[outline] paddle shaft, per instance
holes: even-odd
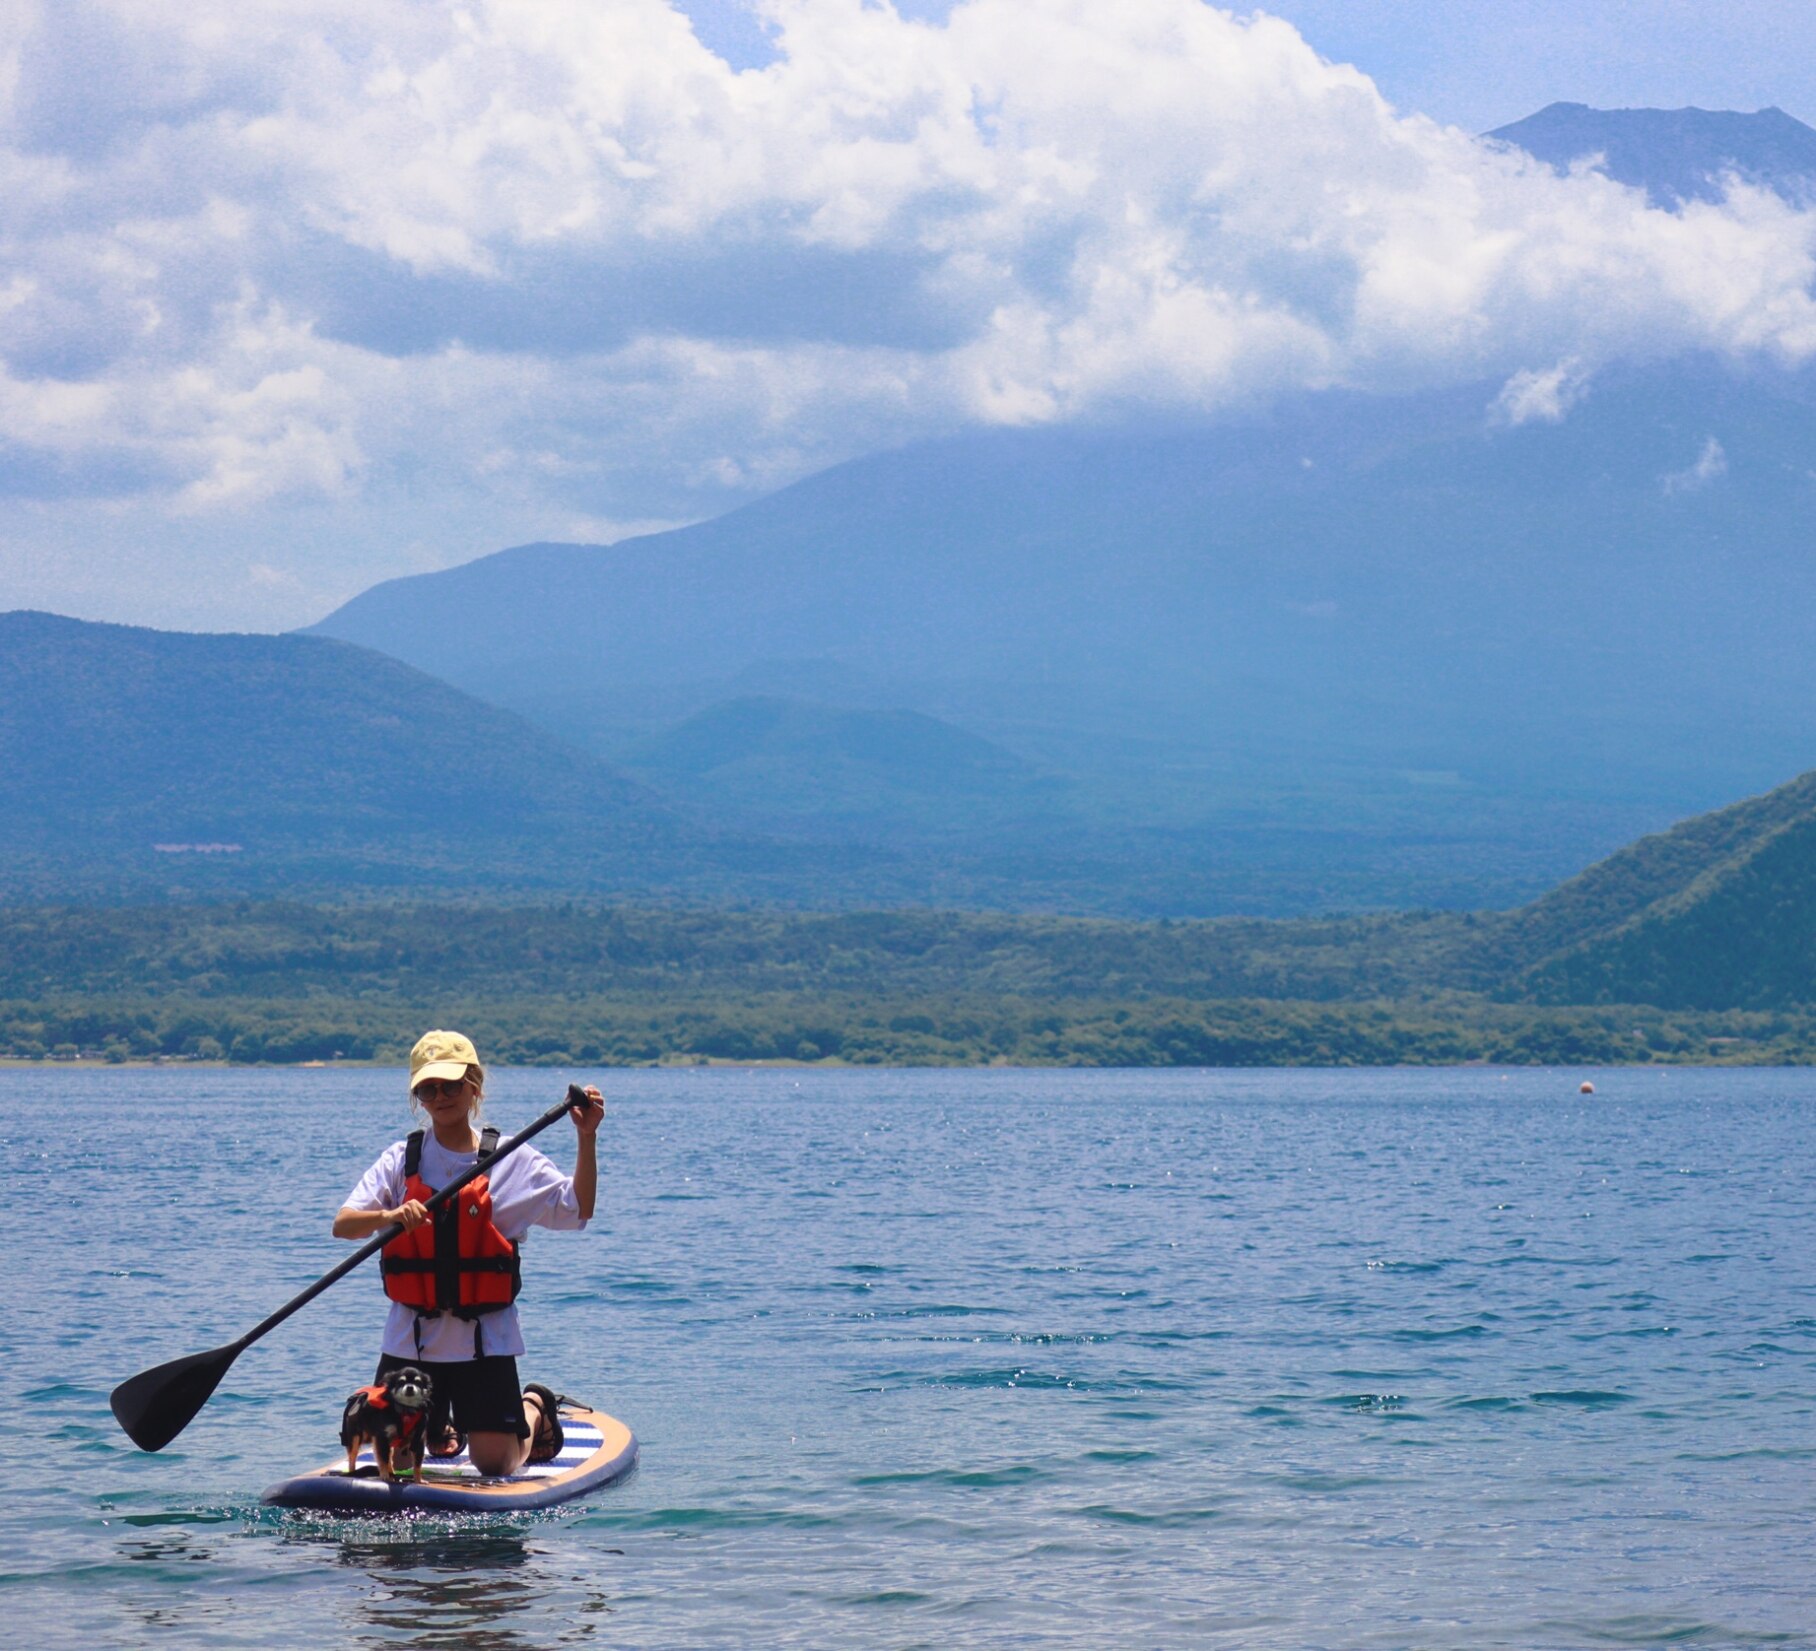
[[[371,1238],[362,1247],[231,1345],[236,1354],[267,1334],[405,1231],[401,1223],[392,1223]],[[502,1142],[494,1154],[484,1158],[434,1194],[423,1207],[430,1214],[445,1205],[472,1181],[491,1170],[499,1161],[560,1120],[573,1106],[585,1104],[586,1097],[579,1085],[570,1085],[567,1098],[519,1133]]]

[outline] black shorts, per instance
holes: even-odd
[[[429,1424],[434,1428],[448,1418],[461,1433],[499,1432],[525,1440],[533,1433],[525,1418],[515,1358],[511,1356],[484,1356],[469,1360],[438,1362],[384,1354],[379,1361],[375,1381],[381,1384],[389,1371],[412,1364],[429,1374],[434,1388]]]

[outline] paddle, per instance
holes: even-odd
[[[235,1342],[209,1351],[179,1358],[133,1376],[113,1390],[110,1401],[115,1418],[138,1447],[151,1453],[160,1450],[180,1433],[206,1403],[239,1354],[385,1246],[405,1229],[394,1222],[375,1235],[360,1249]],[[424,1206],[431,1212],[443,1205],[471,1181],[567,1114],[574,1105],[585,1105],[587,1097],[579,1085],[569,1085],[567,1098],[438,1192]]]

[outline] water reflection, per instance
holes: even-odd
[[[595,1566],[621,1550],[585,1545],[581,1553],[560,1539],[566,1522],[423,1517],[355,1518],[219,1507],[150,1511],[125,1515],[114,1555],[142,1580],[116,1595],[144,1641],[177,1635],[193,1641],[223,1631],[245,1608],[241,1585],[257,1581],[308,1596],[326,1582],[328,1605],[313,1607],[296,1597],[291,1614],[303,1619],[324,1608],[334,1620],[313,1622],[312,1642],[389,1647],[399,1642],[449,1651],[536,1651],[588,1640],[615,1605]],[[333,1581],[351,1572],[353,1587]],[[270,1562],[273,1544],[283,1563]]]
[[[115,1550],[122,1565],[133,1568],[142,1580],[137,1585],[117,1592],[118,1600],[146,1638],[197,1638],[232,1611],[230,1602],[214,1591],[232,1571],[223,1559],[221,1534],[218,1530],[194,1531],[181,1526],[218,1523],[210,1515],[127,1516],[131,1525],[138,1528],[163,1526],[150,1535],[124,1537]]]

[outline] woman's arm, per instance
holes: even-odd
[[[390,1205],[391,1198],[408,1190],[400,1171],[407,1145],[399,1141],[386,1151],[364,1174],[334,1218],[331,1229],[335,1237],[350,1240],[364,1239],[393,1223],[402,1224],[407,1230],[416,1227],[427,1217],[423,1203],[412,1200],[402,1201],[395,1208]]]
[[[588,1103],[583,1109],[577,1106],[569,1110],[577,1132],[576,1168],[572,1179],[579,1211],[583,1220],[590,1220],[594,1212],[597,1180],[596,1134],[605,1110],[602,1095],[596,1087],[588,1087],[585,1091]]]
[[[367,1238],[387,1225],[400,1224],[408,1232],[427,1219],[427,1210],[422,1202],[413,1199],[392,1210],[366,1210],[344,1205],[336,1214],[332,1227],[333,1235],[341,1239],[356,1240]]]

